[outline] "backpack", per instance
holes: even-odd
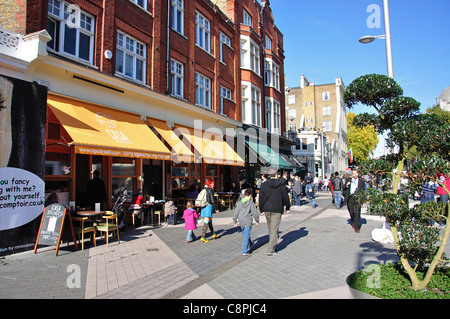
[[[207,199],[206,189],[203,189],[198,195],[196,199],[195,200],[195,206],[200,207],[204,207],[208,204]]]

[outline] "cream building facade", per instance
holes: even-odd
[[[286,119],[288,135],[298,143],[292,147],[292,154],[315,176],[328,176],[336,171],[343,172],[348,166],[347,130],[346,109],[343,99],[345,87],[341,78],[337,77],[334,83],[319,85],[308,81],[304,74],[300,78],[300,87],[286,88]]]

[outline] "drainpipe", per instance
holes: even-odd
[[[170,16],[171,6],[171,0],[167,0],[168,11],[167,18],[167,48],[166,67],[166,94],[169,94],[169,90],[170,72],[170,20],[171,14]]]

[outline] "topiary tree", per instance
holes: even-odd
[[[407,198],[398,194],[399,182],[402,176],[407,152],[413,147],[417,148],[420,158],[410,165],[407,175],[409,181],[408,186],[409,195],[418,189],[426,182],[437,179],[440,174],[450,175],[450,126],[448,122],[433,114],[419,114],[419,103],[411,98],[403,96],[403,90],[393,79],[383,75],[372,74],[357,78],[347,88],[344,95],[344,100],[349,108],[360,103],[375,109],[376,114],[363,113],[354,118],[353,125],[374,125],[379,134],[388,131],[387,146],[398,146],[398,153],[376,160],[367,161],[360,166],[362,171],[372,171],[378,173],[394,173],[392,192],[386,193],[372,189],[367,192],[358,194],[361,200],[370,202],[369,212],[383,214],[390,223],[396,249],[402,265],[410,278],[414,290],[423,290],[427,286],[436,267],[443,261],[445,248],[450,234],[450,206],[442,203],[431,202],[409,207]],[[447,223],[442,238],[438,228],[430,227],[432,220]],[[419,278],[416,272],[417,268],[427,266],[428,268],[424,278]],[[438,179],[439,184],[450,196],[450,190]]]

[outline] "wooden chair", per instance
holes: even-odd
[[[164,217],[164,222],[165,220],[165,216],[163,211],[161,210],[155,210],[154,213],[156,215],[158,215],[158,225],[162,224],[161,223],[160,221],[161,213]]]
[[[143,224],[143,217],[144,219],[143,208],[141,207],[136,207],[130,206],[129,211],[131,213],[132,219],[133,227],[136,227],[136,219],[139,215],[141,217],[139,218],[141,222],[141,227]]]
[[[77,223],[77,224],[73,226],[75,234],[79,237],[81,234],[81,240],[82,250],[84,250],[84,236],[86,233],[90,233],[91,237],[91,242],[93,241],[94,242],[94,246],[96,246],[95,235],[96,227],[94,226],[84,224],[90,219],[87,217],[80,217],[74,216],[73,218],[72,216],[72,221]]]
[[[117,214],[108,214],[101,217],[106,220],[104,221],[106,222],[98,223],[96,226],[97,230],[103,233],[104,232],[106,236],[106,242],[108,248],[109,236],[109,232],[112,231],[114,236],[114,231],[116,231],[118,242],[120,244],[119,232],[118,225],[118,221]]]

